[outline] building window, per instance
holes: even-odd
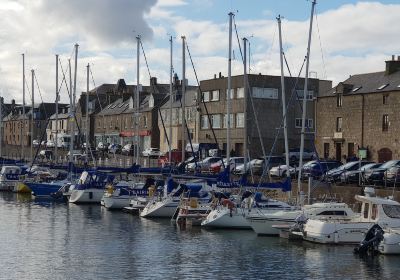
[[[382,123],[382,131],[388,131],[389,125],[389,119],[387,114],[385,114],[384,116],[383,114]]]
[[[304,92],[304,90],[296,90],[297,95],[297,99],[299,100],[303,100]],[[308,91],[307,94],[307,100],[313,100],[313,91],[311,90],[312,91]]]
[[[337,117],[336,126],[336,132],[342,132],[342,117]]]
[[[112,128],[113,124],[112,116],[111,118],[110,116],[109,127]]]
[[[302,128],[302,118],[296,118],[295,121],[295,128]],[[308,128],[313,128],[313,119],[306,119],[305,127]]]
[[[230,128],[234,128],[234,115],[232,114],[230,114]],[[227,114],[224,114],[223,123],[223,127],[226,128],[228,127],[227,120]]]
[[[221,115],[219,114],[213,114],[215,115],[211,115],[211,120],[213,129],[214,128],[221,128]]]
[[[234,90],[235,89],[231,88],[230,97],[231,100],[234,99]],[[226,101],[228,98],[228,89],[226,89],[226,96],[225,94],[226,97]]]
[[[207,115],[203,115],[202,117],[201,115],[201,128],[203,129],[207,129],[209,128],[209,124],[208,117]]]
[[[244,126],[244,113],[237,113],[236,116],[236,127],[239,128],[243,128]]]
[[[219,101],[220,93],[220,91],[218,90],[213,90],[211,93],[211,101]]]
[[[244,88],[237,88],[237,96],[236,94],[237,99],[245,98],[244,97]]]
[[[348,157],[352,157],[355,156],[354,147],[354,143],[348,143]]]
[[[145,116],[143,116],[143,124],[144,128],[147,128],[147,117]]]
[[[337,107],[342,107],[342,94],[337,94]]]
[[[210,92],[208,91],[204,92],[202,92],[203,97],[203,101],[205,102],[209,102],[210,100]]]
[[[253,98],[266,99],[278,99],[278,89],[276,88],[265,88],[253,87],[252,90],[252,94]]]
[[[124,128],[127,129],[128,125],[128,117],[125,117],[124,119],[125,123]]]
[[[383,103],[384,105],[388,104],[389,95],[385,94],[384,96],[383,94]]]

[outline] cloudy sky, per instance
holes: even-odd
[[[240,39],[245,36],[250,39],[251,73],[279,75],[278,36],[276,16],[280,14],[284,17],[282,25],[285,52],[293,75],[299,70],[305,55],[311,2],[304,0],[103,0],[0,0],[0,92],[8,102],[14,97],[19,103],[22,99],[22,53],[25,53],[26,63],[27,92],[31,91],[31,69],[35,69],[38,83],[34,93],[41,93],[45,101],[53,103],[55,94],[55,53],[59,54],[65,72],[75,43],[79,43],[78,80],[77,92],[86,91],[86,64],[90,63],[94,79],[89,87],[106,83],[114,83],[121,77],[129,83],[136,83],[136,47],[135,36],[141,34],[151,74],[158,77],[159,82],[169,82],[169,36],[174,36],[174,69],[181,77],[181,36],[185,35],[200,79],[212,78],[218,71],[227,76],[228,13],[233,10]],[[400,0],[361,1],[350,0],[318,0],[313,29],[310,72],[312,76],[331,80],[335,83],[345,79],[351,74],[382,71],[386,60],[393,54],[399,55],[400,29],[398,18],[400,11]],[[241,74],[242,70],[240,54],[236,38],[234,38],[233,74]],[[144,61],[141,55],[140,83],[148,84],[149,78]],[[187,62],[187,75],[191,84],[195,83],[192,66]],[[64,86],[61,91],[62,101],[69,100]],[[38,94],[34,100],[40,101]]]

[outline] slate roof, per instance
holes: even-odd
[[[333,95],[336,93],[339,86],[343,86],[345,89],[342,94],[354,94],[377,93],[397,91],[400,91],[400,71],[395,72],[387,76],[383,70],[382,72],[378,72],[362,74],[353,75],[346,80],[340,83],[335,87],[330,90],[329,95]],[[380,87],[384,87],[380,89]]]

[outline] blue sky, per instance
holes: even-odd
[[[227,74],[228,12],[234,10],[240,37],[250,37],[253,73],[279,75],[279,63],[276,16],[280,13],[284,18],[282,23],[284,47],[292,72],[297,72],[305,55],[311,2],[306,0],[119,0],[43,0],[39,1],[23,0],[3,0],[0,9],[0,91],[7,101],[12,98],[21,99],[21,53],[26,53],[26,70],[35,69],[45,100],[53,100],[55,75],[54,56],[58,52],[65,68],[75,43],[79,42],[78,92],[85,90],[85,65],[91,63],[96,85],[103,83],[114,83],[121,77],[128,83],[136,83],[136,44],[134,36],[138,33],[142,35],[151,73],[164,83],[168,83],[169,55],[168,37],[174,35],[174,69],[181,77],[181,35],[186,35],[200,79],[208,79],[217,73]],[[317,77],[332,80],[334,85],[353,74],[382,71],[386,60],[393,54],[398,55],[400,27],[398,20],[400,12],[400,2],[387,0],[367,1],[345,0],[319,0],[316,7],[318,21],[314,20],[310,69]],[[242,74],[237,43],[234,37],[235,59],[233,63],[233,74]],[[141,55],[140,83],[148,84],[148,74]],[[194,75],[188,63],[187,78],[194,85]],[[62,100],[68,100],[63,94]]]

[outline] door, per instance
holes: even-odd
[[[242,156],[243,158],[244,154],[243,147],[243,143],[235,143],[235,150],[233,154],[230,155],[233,156]]]
[[[324,143],[324,158],[327,159],[329,158],[329,143]]]
[[[354,143],[348,143],[348,157],[353,157],[355,155],[354,152]]]
[[[335,144],[336,148],[336,160],[341,161],[342,152],[341,147],[341,143],[337,143]]]
[[[381,162],[385,162],[391,160],[392,160],[392,151],[388,148],[383,148],[378,151],[378,162],[383,163]]]

